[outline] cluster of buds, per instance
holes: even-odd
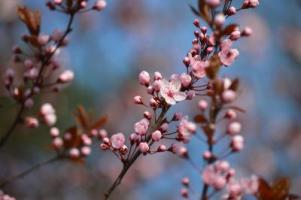
[[[91,146],[93,142],[93,138],[94,139],[100,138],[101,133],[102,134],[103,130],[98,130],[94,129],[88,132],[89,133],[84,133],[78,129],[74,127],[69,129],[63,133],[56,127],[52,127],[49,132],[50,135],[52,139],[51,143],[54,150],[60,155],[66,158],[69,158],[73,160],[80,160],[90,155],[91,153]]]
[[[228,199],[226,200],[235,199],[240,199],[244,195],[250,194],[254,194],[257,192],[258,188],[258,179],[256,176],[252,176],[252,177],[248,179],[246,178],[238,179],[236,176],[236,172],[234,168],[231,168],[229,163],[230,162],[221,160],[207,166],[204,170],[202,174],[202,178],[205,184],[206,184],[211,187],[216,191],[221,191],[224,189],[226,190],[224,196],[223,194],[223,199]]]
[[[52,126],[56,123],[57,119],[56,112],[53,106],[49,103],[44,103],[41,107],[37,117],[29,116],[25,117],[24,122],[25,126],[29,128],[35,128],[39,127],[40,121],[44,123],[44,124],[48,126]]]
[[[202,179],[204,183],[214,189],[214,193],[223,192],[221,199],[226,200],[237,200],[241,198],[246,195],[253,195],[257,192],[259,185],[259,181],[258,177],[254,175],[249,178],[239,178],[237,177],[235,169],[231,167],[228,161],[221,160],[207,166],[202,173]],[[184,198],[189,198],[190,186],[190,181],[188,177],[184,177],[182,180],[182,184],[181,195]]]
[[[153,111],[151,112],[147,110],[143,113],[143,118],[134,124],[134,132],[129,135],[129,145],[126,144],[126,136],[122,133],[117,133],[109,137],[105,133],[102,137],[101,149],[113,151],[115,155],[124,162],[130,160],[138,151],[144,155],[158,153],[167,151],[178,155],[184,158],[187,156],[187,151],[185,147],[174,144],[179,143],[187,143],[196,130],[196,125],[192,122],[189,121],[187,116],[185,117],[180,113],[175,113],[171,119],[167,119],[165,115],[169,108],[179,102],[189,98],[192,89],[186,85],[186,81],[181,80],[181,75],[173,74],[168,80],[164,79],[160,72],[155,72],[153,78],[147,71],[142,71],[139,75],[138,79],[140,84],[146,87],[146,91],[151,96],[148,103],[140,96],[134,96],[134,103],[148,108]],[[171,123],[175,123],[178,122],[176,131],[170,131]],[[172,144],[166,145],[167,141],[173,141]]]
[[[5,194],[4,193],[1,189],[0,191],[0,200],[16,200],[16,198],[9,196],[11,195]]]
[[[50,10],[55,10],[60,11],[66,13],[85,12],[92,10],[101,11],[106,7],[106,1],[104,0],[96,0],[93,5],[89,6],[88,1],[89,0],[80,0],[76,1],[68,0],[52,0],[47,2],[47,5]]]

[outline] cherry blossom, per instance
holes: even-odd
[[[177,102],[185,100],[187,96],[185,92],[181,92],[181,81],[178,79],[173,79],[170,81],[165,80],[167,79],[163,79],[161,83],[161,87],[160,92],[161,96],[165,99],[166,103],[173,105]]]

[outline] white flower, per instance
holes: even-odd
[[[181,87],[181,81],[178,79],[173,79],[170,81],[165,80],[167,79],[163,79],[161,82],[160,93],[161,95],[165,100],[168,104],[172,105],[176,104],[176,102],[182,101],[186,99],[186,93],[180,91]]]

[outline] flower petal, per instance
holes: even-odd
[[[174,100],[177,101],[181,101],[185,100],[187,96],[185,92],[178,92],[174,93]]]

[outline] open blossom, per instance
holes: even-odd
[[[180,134],[177,136],[185,141],[188,141],[190,136],[196,131],[196,125],[192,122],[188,121],[188,117],[186,116],[187,117],[183,117],[180,122],[178,128],[178,133]]]
[[[9,194],[4,194],[4,193],[1,189],[0,192],[0,200],[17,200],[15,198],[8,195]]]
[[[205,69],[205,68],[209,66],[209,62],[207,61],[202,61],[198,56],[192,57],[190,53],[189,57],[190,63],[192,70],[193,75],[198,78],[202,78],[206,76]]]
[[[125,138],[123,134],[122,133],[118,133],[111,136],[111,143],[112,147],[116,149],[120,149],[125,143]]]
[[[140,135],[144,135],[146,134],[149,127],[149,120],[148,120],[145,118],[143,118],[143,119],[136,123],[135,122],[134,128],[135,132]]]
[[[244,1],[243,5],[247,7],[251,7],[254,8],[258,6],[259,4],[259,0],[244,0]]]
[[[222,63],[227,66],[231,65],[234,61],[239,55],[239,51],[236,49],[231,49],[232,43],[233,42],[229,39],[225,39],[222,43],[221,46],[221,50],[218,54],[219,57]]]
[[[186,93],[180,91],[181,87],[181,81],[178,79],[173,79],[170,81],[166,81],[168,80],[164,79],[161,81],[161,85],[160,92],[161,96],[165,99],[166,103],[172,105],[176,104],[176,102],[182,101],[186,99]]]

